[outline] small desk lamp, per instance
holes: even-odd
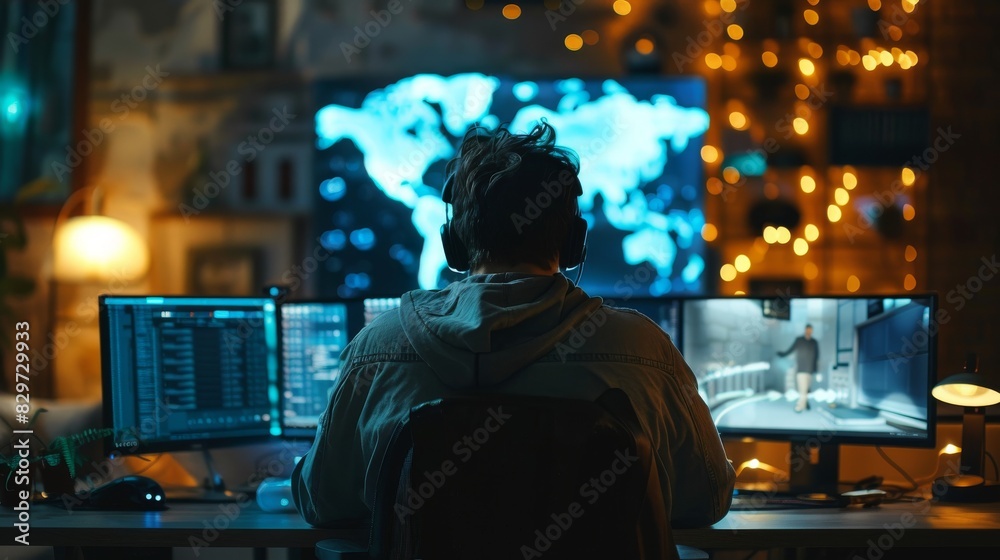
[[[989,502],[1000,501],[1000,482],[985,481],[985,407],[1000,403],[1000,379],[979,373],[977,354],[969,353],[963,372],[952,375],[939,382],[932,390],[933,397],[947,403],[964,407],[960,468],[960,473],[937,478],[934,487],[944,488],[938,498],[946,502]]]

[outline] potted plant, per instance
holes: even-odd
[[[85,465],[88,459],[81,451],[84,446],[112,435],[114,430],[108,428],[89,428],[75,434],[55,437],[48,444],[32,433],[35,442],[27,459],[31,472],[32,488],[36,473],[40,477],[44,493],[48,496],[56,496],[68,493],[75,493],[76,480],[79,469]],[[15,446],[17,442],[16,438],[11,437],[8,443],[0,451],[0,504],[6,505],[15,497],[11,494],[27,488],[22,484],[15,484],[15,475],[22,458]],[[36,410],[28,422],[22,429],[31,430],[37,419],[47,409],[41,408]],[[0,421],[10,429],[13,436],[13,427],[0,415]]]

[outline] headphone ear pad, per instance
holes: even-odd
[[[442,245],[449,268],[458,273],[466,273],[469,269],[468,251],[464,244],[455,233],[452,227],[452,223],[450,220],[441,226],[440,232]]]
[[[572,269],[582,264],[586,251],[586,244],[588,229],[588,222],[582,216],[576,215],[570,224],[569,233],[567,237],[566,244],[560,254],[560,266],[564,269]]]

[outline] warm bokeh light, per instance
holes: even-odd
[[[709,53],[705,55],[705,61],[706,65],[711,69],[719,69],[722,65],[722,57],[715,53]]]
[[[861,56],[859,52],[852,49],[848,52],[849,58],[849,63],[853,66],[858,65],[861,61]]]
[[[843,174],[842,180],[843,184],[846,189],[850,190],[854,189],[857,185],[857,178],[854,173],[846,170]]]
[[[508,4],[503,7],[502,12],[503,16],[509,20],[513,20],[519,18],[522,12],[520,7],[516,4]]]
[[[793,249],[794,253],[798,256],[803,256],[808,253],[809,248],[809,244],[805,239],[801,238],[796,238],[793,243]]]
[[[736,60],[733,56],[726,54],[722,56],[722,69],[726,71],[731,71],[735,70],[737,65]]]
[[[819,16],[816,10],[808,9],[803,11],[803,17],[808,25],[816,25],[819,20]]]
[[[787,244],[791,239],[791,234],[789,229],[784,226],[780,226],[776,228],[776,240],[778,244]]]
[[[811,280],[817,278],[819,273],[817,265],[811,262],[808,262],[803,267],[803,275],[806,279]]]
[[[778,198],[780,194],[780,190],[776,183],[768,182],[764,184],[763,193],[766,198],[770,200],[774,200]]]
[[[846,285],[848,291],[854,293],[852,292],[857,292],[860,288],[861,283],[859,278],[854,275],[850,275],[847,280]]]
[[[807,48],[807,51],[812,58],[818,59],[822,57],[823,53],[823,49],[821,45],[815,42],[810,42]]]
[[[741,55],[741,51],[738,43],[732,42],[726,42],[723,46],[724,53],[736,58],[737,58]]]
[[[702,226],[701,233],[702,238],[706,241],[711,242],[718,238],[718,231],[716,225],[709,223],[707,223]]]
[[[834,223],[839,221],[842,217],[842,212],[839,206],[832,204],[827,207],[827,216],[829,221]]]
[[[877,67],[878,63],[876,59],[871,55],[864,55],[862,58],[862,63],[865,69],[871,71]]]
[[[803,192],[808,194],[814,192],[816,188],[816,183],[815,179],[811,176],[807,175],[803,175],[800,179],[800,187]]]
[[[912,245],[907,245],[904,251],[904,257],[907,262],[914,262],[917,257],[917,252],[916,248]]]
[[[720,4],[718,0],[706,0],[703,4],[704,9],[706,14],[711,17],[719,16],[722,12]]]
[[[585,44],[591,46],[596,45],[599,41],[599,35],[597,31],[593,30],[584,30],[581,34],[583,40]]]
[[[839,64],[843,66],[850,64],[850,50],[843,46],[839,46],[836,55],[836,59]]]
[[[744,32],[741,26],[737,24],[732,24],[727,27],[727,33],[731,39],[735,40],[739,40],[744,36]]]
[[[808,132],[809,128],[808,122],[804,118],[798,117],[793,120],[792,125],[795,132],[800,135],[804,135]]]
[[[744,254],[741,254],[736,257],[734,261],[734,265],[737,271],[742,273],[746,272],[750,269],[751,265],[751,261],[748,256]]]
[[[794,89],[796,97],[801,100],[805,100],[809,98],[811,93],[809,87],[804,84],[799,83],[795,85]]]
[[[908,167],[904,167],[901,172],[901,180],[904,186],[911,186],[915,183],[916,175],[912,169]]]
[[[655,50],[655,46],[654,42],[650,39],[644,37],[637,40],[635,44],[635,49],[638,53],[643,55],[647,55],[651,54]]]
[[[711,145],[704,145],[701,149],[701,157],[703,161],[710,164],[716,162],[719,157],[719,153],[718,149]]]
[[[849,192],[844,188],[840,187],[835,190],[834,197],[836,204],[840,206],[844,206],[850,201],[850,197]]]
[[[764,51],[761,56],[762,61],[765,66],[772,68],[776,66],[778,62],[778,58],[776,54],[770,51]]]
[[[798,66],[801,73],[805,76],[812,76],[815,71],[815,67],[814,63],[810,60],[805,58],[801,58],[798,62]]]
[[[632,8],[630,3],[625,0],[616,0],[613,5],[613,9],[616,14],[623,16],[628,15],[631,11]]]
[[[907,203],[903,205],[902,213],[904,220],[908,221],[912,221],[915,217],[915,209],[912,205]]]
[[[754,239],[753,245],[753,249],[758,255],[762,256],[766,254],[769,248],[769,243],[761,236],[759,236]]]
[[[901,6],[903,10],[907,13],[912,13],[915,8],[917,1],[913,0],[901,0]]]
[[[810,223],[805,226],[804,230],[804,234],[806,241],[813,242],[817,240],[820,234],[818,226]]]
[[[710,177],[706,182],[706,188],[709,193],[713,195],[718,195],[722,193],[724,186],[721,180],[716,177]]]
[[[768,225],[763,229],[762,236],[765,242],[769,244],[773,244],[777,242],[778,235],[777,230],[774,226]]]
[[[737,7],[736,0],[721,0],[720,5],[723,11],[730,13],[734,12]]]
[[[887,33],[890,39],[894,41],[898,41],[902,39],[903,34],[903,30],[899,27],[894,25],[888,27]],[[907,66],[904,66],[904,69],[909,66],[907,62]],[[901,64],[902,67],[902,61]]]
[[[734,280],[737,274],[736,268],[731,264],[727,263],[720,268],[720,276],[722,280],[728,282]]]
[[[881,0],[868,0],[868,4],[871,10],[876,11],[880,10],[881,8]]]
[[[146,240],[128,224],[119,220],[103,216],[87,215],[68,219],[56,229],[53,241],[53,276],[62,282],[119,282],[139,279],[147,273],[149,262],[149,253]]]
[[[583,40],[581,36],[576,34],[570,34],[565,37],[564,44],[567,49],[573,51],[577,51],[581,49],[583,45]]]
[[[726,167],[723,171],[723,177],[725,181],[731,184],[736,184],[740,179],[740,174],[738,170],[734,167]]]
[[[916,286],[916,279],[914,275],[909,273],[905,276],[903,284],[904,289],[908,291],[913,290]]]
[[[736,111],[732,111],[729,116],[729,120],[730,124],[734,129],[741,130],[745,129],[749,125],[748,120],[746,116],[742,112]]]
[[[882,51],[879,55],[879,61],[882,65],[887,67],[892,65],[894,60],[892,54],[888,51]]]

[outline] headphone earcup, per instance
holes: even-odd
[[[585,257],[588,228],[588,222],[582,216],[576,215],[570,224],[569,233],[566,240],[566,244],[560,254],[560,267],[564,269],[571,269],[581,265]]]
[[[442,245],[449,268],[455,272],[460,273],[466,273],[469,269],[468,251],[464,244],[455,233],[452,227],[452,223],[450,220],[441,226],[440,232]]]

